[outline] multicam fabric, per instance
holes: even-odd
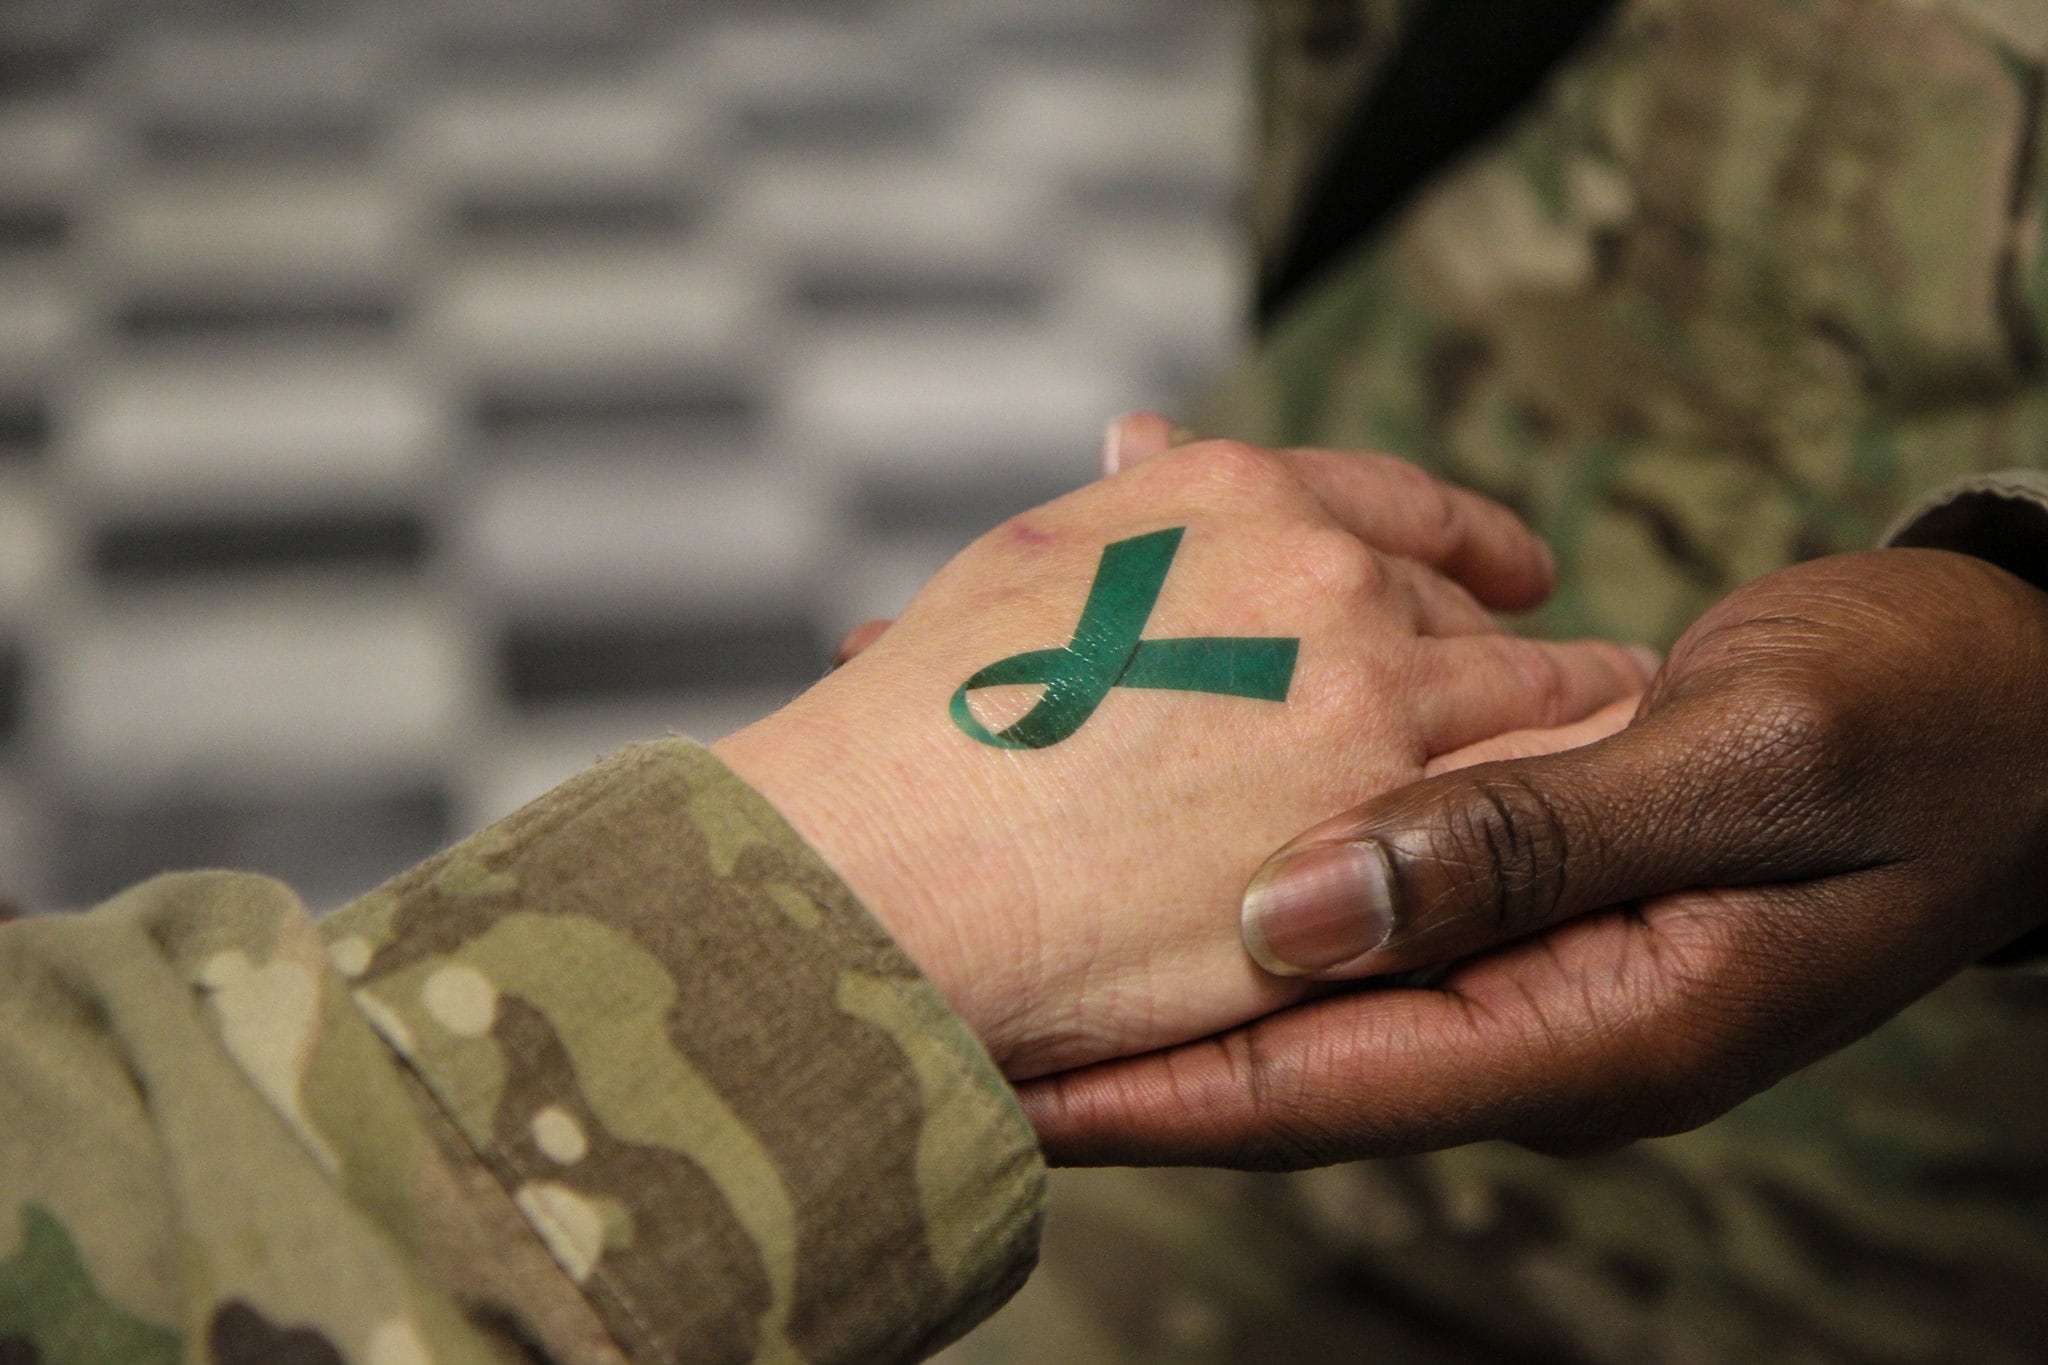
[[[1524,509],[1558,549],[1567,581],[1546,620],[1553,629],[1667,641],[1725,589],[1795,558],[1869,545],[1903,503],[1958,475],[2038,462],[2044,407],[2039,371],[2048,278],[2040,250],[2042,60],[2048,53],[2048,7],[2031,0],[1635,0],[1487,151],[1447,170],[1388,231],[1286,313],[1204,426],[1267,442],[1320,442],[1392,450]],[[1270,28],[1267,197],[1297,198],[1303,147],[1325,147],[1348,67],[1312,49],[1287,3]],[[1360,33],[1381,33],[1400,6],[1357,0]]]
[[[22,920],[0,929],[0,1354],[3,1365],[341,1365],[522,1361],[877,1361],[919,1359],[984,1315],[1023,1278],[1035,1246],[1041,1173],[1029,1131],[986,1055],[848,892],[759,798],[696,746],[673,740],[628,751],[318,925],[274,882],[222,873],[164,877],[84,916]]]
[[[1519,506],[1557,547],[1565,580],[1541,627],[1665,643],[1728,588],[1801,557],[1871,545],[1901,509],[1940,485],[1987,470],[2048,465],[2042,337],[2048,326],[2048,265],[2042,255],[2044,0],[1633,0],[1484,151],[1448,168],[1376,239],[1292,307],[1198,425],[1212,435],[1389,450]],[[948,1359],[961,1362],[1040,1361],[1031,1342],[1057,1336],[1066,1362],[1574,1361],[1603,1363],[2041,1361],[2048,1343],[2048,979],[1983,969],[1958,979],[1874,1035],[1693,1134],[1570,1163],[1496,1145],[1286,1177],[1103,1173],[1056,1180],[1044,1271],[1017,1303]],[[1262,240],[1271,250],[1311,163],[1411,7],[1388,0],[1267,0]],[[2032,518],[1924,518],[1936,543],[1980,550]],[[2039,496],[2039,478],[1981,484],[2021,503]],[[1353,34],[1347,53],[1310,41],[1309,32]]]
[[[1248,204],[1253,232],[1264,265],[1280,254],[1299,207],[1345,118],[1395,50],[1409,20],[1429,0],[1261,0],[1256,60],[1261,99],[1258,155],[1252,167]]]

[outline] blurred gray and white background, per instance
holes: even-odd
[[[952,551],[999,518],[1092,477],[1104,421],[1135,406],[1175,407],[1228,356],[1239,330],[1241,257],[1231,195],[1246,131],[1242,19],[1233,0],[707,0],[627,7],[544,0],[194,4],[0,0],[0,887],[35,908],[81,904],[169,866],[228,865],[282,874],[317,904],[335,904],[629,740],[675,729],[711,739],[770,709],[818,675],[839,632],[866,616],[891,614]]]

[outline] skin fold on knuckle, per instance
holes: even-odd
[[[1383,490],[1381,497],[1398,509],[1399,517],[1421,550],[1421,557],[1437,562],[1457,555],[1469,531],[1458,504],[1444,484],[1418,466],[1392,456],[1371,457]]]
[[[1537,930],[1555,919],[1565,891],[1564,871],[1574,843],[1567,814],[1546,792],[1509,772],[1468,774],[1428,827],[1387,837],[1400,902],[1417,907],[1416,922],[1438,925],[1472,943],[1507,941]]]
[[[1188,1161],[1250,1171],[1292,1171],[1418,1148],[1397,1116],[1403,1106],[1357,1105],[1360,1059],[1379,1053],[1383,1043],[1357,1013],[1334,1004],[1302,1016],[1284,1014],[1160,1055],[1161,1094],[1171,1094],[1170,1106],[1153,1106],[1146,1126],[1152,1130],[1150,1159]]]
[[[1285,590],[1297,601],[1313,602],[1343,618],[1353,617],[1358,608],[1401,590],[1391,571],[1378,554],[1346,531],[1330,526],[1316,526],[1298,532],[1284,558]]]
[[[1132,1062],[1032,1081],[1026,1088],[1029,1111],[1056,1164],[1203,1164],[1249,1170],[1299,1169],[1335,1160],[1321,1140],[1298,1129],[1294,1103],[1279,1099],[1272,1085],[1278,1063],[1263,1052],[1253,1029],[1240,1029]]]
[[[1278,454],[1237,440],[1211,440],[1180,447],[1140,467],[1171,487],[1177,497],[1209,511],[1229,511],[1303,498],[1301,485]]]
[[[1745,665],[1688,651],[1666,669],[1678,677],[1667,687],[1661,675],[1644,713],[1669,743],[1658,763],[1666,777],[1659,808],[1700,812],[1692,837],[1713,854],[1711,877],[1741,883],[1827,874],[1869,865],[1887,857],[1884,807],[1901,789],[1896,765],[1907,754],[1884,724],[1885,690],[1846,682],[1820,655],[1755,653]],[[1669,846],[1657,832],[1639,829],[1634,835],[1645,848]]]
[[[1141,1160],[1143,1138],[1132,1132],[1134,1115],[1152,1116],[1156,1111],[1173,1112],[1173,1099],[1163,1096],[1155,1085],[1136,1081],[1125,1075],[1107,1078],[1083,1070],[1040,1077],[1018,1085],[1017,1096],[1040,1139],[1047,1161],[1054,1166],[1082,1166],[1123,1163]]]
[[[1528,701],[1527,712],[1538,726],[1552,726],[1577,718],[1566,714],[1570,690],[1564,665],[1552,651],[1538,642],[1507,637],[1502,644],[1514,685]]]
[[[1236,1108],[1241,1115],[1234,1126],[1216,1133],[1217,1160],[1221,1165],[1244,1170],[1294,1170],[1329,1164],[1341,1158],[1341,1142],[1317,1122],[1311,1095],[1289,1075],[1289,1067],[1266,1048],[1257,1027],[1236,1030],[1215,1040],[1218,1067],[1237,1103],[1216,1111],[1226,1115]]]
[[[1897,765],[1907,754],[1884,721],[1882,696],[1850,698],[1821,678],[1806,676],[1768,680],[1735,709],[1718,742],[1702,759],[1702,799],[1721,809],[1744,812],[1746,826],[1757,833],[1755,859],[1744,879],[1839,872],[1881,861],[1897,852],[1886,832],[1885,806],[1902,791]]]

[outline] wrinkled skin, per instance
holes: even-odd
[[[1361,989],[1309,1003],[1207,1042],[1044,1080],[1023,1095],[1053,1158],[1072,1163],[1198,1162],[1288,1168],[1504,1137],[1548,1152],[1585,1152],[1691,1128],[1871,1029],[1959,970],[2040,927],[2048,903],[2048,596],[1989,564],[1945,551],[1895,549],[1821,559],[1762,578],[1722,600],[1681,639],[1626,730],[1580,750],[1464,768],[1375,799],[1311,830],[1275,857],[1350,840],[1376,842],[1391,868],[1396,930],[1384,945],[1318,975],[1332,981],[1455,963],[1426,989]]]

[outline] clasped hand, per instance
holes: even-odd
[[[1990,564],[1942,549],[1893,549],[1824,558],[1764,577],[1717,603],[1678,643],[1628,728],[1583,749],[1469,767],[1378,798],[1301,836],[1256,879],[1247,903],[1247,942],[1293,979],[1335,982],[1452,963],[1424,989],[1378,989],[1324,998],[1202,1043],[1046,1081],[1023,1096],[1055,1160],[1305,1166],[1504,1137],[1547,1152],[1582,1153],[1691,1128],[1872,1029],[1955,973],[2040,926],[2048,905],[2048,595]]]
[[[716,746],[722,757],[769,798],[867,903],[1018,1080],[1205,1037],[1328,990],[1262,970],[1240,946],[1237,907],[1246,882],[1275,845],[1310,822],[1423,777],[1432,765],[1487,756],[1503,733],[1552,748],[1581,734],[1588,717],[1642,689],[1643,662],[1618,645],[1533,643],[1501,632],[1489,610],[1532,606],[1552,585],[1548,554],[1509,512],[1396,461],[1318,451],[1269,452],[1217,441],[1162,451],[1129,469],[995,528],[943,569],[878,641],[784,709]],[[1284,702],[1213,689],[1165,690],[1134,680],[1105,688],[1082,723],[1039,747],[995,748],[971,735],[996,736],[1043,700],[1041,687],[979,687],[967,727],[951,713],[963,681],[997,660],[1071,648],[1106,546],[1184,527],[1141,629],[1145,639],[1298,639]]]
[[[1663,667],[1611,644],[1535,644],[1503,635],[1488,613],[1540,601],[1553,572],[1539,543],[1504,510],[1388,459],[1204,443],[1169,452],[1164,423],[1144,418],[1120,428],[1123,473],[999,528],[949,565],[894,627],[856,632],[853,664],[725,749],[873,905],[1005,1065],[1055,1161],[1299,1166],[1505,1137],[1546,1151],[1584,1152],[1692,1127],[1879,1024],[1957,971],[2042,926],[2048,868],[2048,594],[1981,560],[1930,548],[1842,555],[1783,570],[1733,592],[1684,635]],[[1285,704],[1113,689],[1087,724],[1056,748],[1008,754],[974,744],[944,722],[944,697],[983,662],[1066,640],[1097,554],[1113,540],[1184,525],[1186,551],[1147,628],[1150,635],[1299,636],[1300,671]]]

